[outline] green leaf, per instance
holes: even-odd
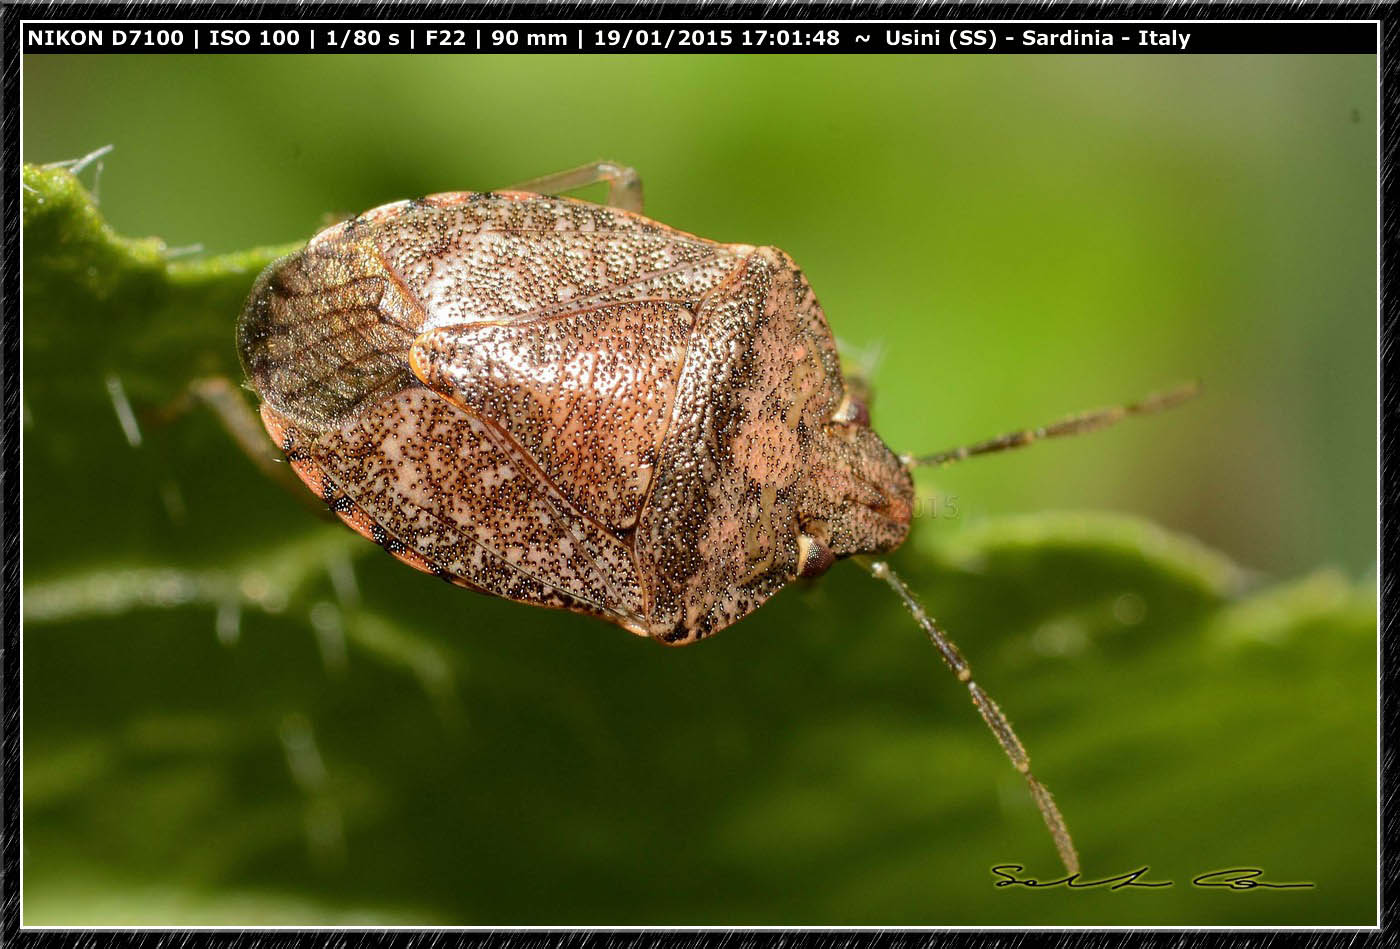
[[[1175,881],[1166,890],[1049,892],[995,887],[991,866],[1016,862],[1043,880],[1059,875],[1053,849],[1023,784],[898,601],[849,565],[783,594],[731,631],[686,650],[664,649],[591,620],[472,595],[402,567],[266,478],[201,405],[173,412],[194,378],[238,374],[232,326],[257,270],[290,247],[184,261],[157,240],[114,235],[77,179],[61,168],[24,170],[24,871],[27,924],[780,924],[1367,924],[1375,915],[1375,588],[1328,570],[1273,586],[1190,540],[1131,517],[1085,513],[924,520],[892,562],[958,642],[982,684],[1010,716],[1074,832],[1088,878],[1151,867],[1146,879]],[[1264,868],[1266,880],[1314,882],[1312,889],[1221,891],[1192,886],[1196,873],[1239,866]]]

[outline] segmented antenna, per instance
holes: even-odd
[[[1079,873],[1079,860],[1066,824],[1048,789],[1035,778],[1030,769],[1029,757],[1010,723],[995,702],[973,681],[970,666],[955,645],[925,611],[908,587],[883,560],[872,561],[864,557],[853,557],[856,561],[874,577],[884,582],[895,592],[924,631],[943,660],[961,682],[967,685],[971,700],[1016,768],[1023,776],[1053,838],[1060,857],[1068,873]]]
[[[1194,380],[1164,392],[1154,393],[1138,401],[1108,408],[1073,415],[1044,426],[1012,432],[984,441],[922,456],[905,455],[900,458],[906,468],[943,466],[972,457],[1023,447],[1045,439],[1082,434],[1108,427],[1128,417],[1154,414],[1179,405],[1199,393],[1199,384]]]

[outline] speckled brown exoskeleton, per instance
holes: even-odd
[[[888,553],[906,539],[914,494],[910,469],[1089,429],[1175,401],[1174,393],[924,458],[896,455],[871,428],[865,406],[843,377],[833,336],[807,277],[783,250],[699,238],[642,217],[640,183],[630,169],[603,162],[501,192],[439,194],[376,208],[318,233],[301,252],[274,262],[259,277],[237,327],[238,348],[266,428],[303,481],[350,526],[408,564],[473,591],[589,614],[668,645],[690,644],[739,621],[794,579],[820,575],[840,558]],[[961,655],[884,561],[863,559],[863,566],[894,589],[936,646],[1029,784],[1071,873],[1078,863],[1065,824],[1001,711],[975,684]],[[597,181],[608,182],[611,207],[548,195]]]

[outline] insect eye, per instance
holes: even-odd
[[[814,578],[826,572],[835,562],[835,556],[828,546],[818,538],[802,533],[798,538],[800,568],[799,575],[808,578]]]

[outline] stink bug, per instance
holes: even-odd
[[[639,180],[629,168],[601,163],[501,192],[441,194],[379,207],[318,233],[301,252],[271,263],[257,280],[237,328],[241,362],[261,402],[262,422],[302,480],[348,524],[404,562],[462,587],[527,603],[587,613],[672,646],[692,643],[740,620],[795,578],[820,576],[838,559],[854,556],[898,594],[955,674],[1029,785],[1071,873],[1078,862],[1063,820],[998,706],[977,687],[962,656],[885,562],[863,559],[899,547],[911,526],[913,469],[1094,428],[1175,402],[1181,392],[926,457],[896,456],[870,428],[868,410],[843,379],[834,339],[808,280],[790,257],[778,248],[714,242],[642,217]],[[612,207],[546,195],[607,180]]]

